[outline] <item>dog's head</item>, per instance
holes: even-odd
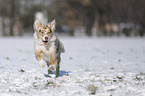
[[[55,20],[53,20],[53,21],[49,23],[45,26],[38,20],[40,19],[36,19],[34,23],[34,28],[37,32],[37,37],[42,40],[43,44],[46,45],[48,44],[48,42],[51,38],[55,29]]]

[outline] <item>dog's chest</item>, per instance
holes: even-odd
[[[43,51],[43,58],[46,60],[48,60],[51,53],[54,54],[55,50],[55,46],[52,44],[49,46],[47,46],[45,47],[46,51],[47,52]]]

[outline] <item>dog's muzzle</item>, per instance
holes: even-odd
[[[42,40],[45,45],[49,44],[48,43],[49,38],[46,34],[43,38],[43,40]]]

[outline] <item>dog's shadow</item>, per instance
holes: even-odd
[[[68,71],[60,70],[59,72],[59,76],[55,77],[58,78],[56,77],[61,77],[65,75],[69,75],[67,74],[71,72]],[[45,77],[51,77],[50,74],[44,74]],[[56,70],[55,72],[54,70],[52,74],[56,74]]]

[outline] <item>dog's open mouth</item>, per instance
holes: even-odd
[[[46,46],[48,43],[48,41],[43,41],[43,42]]]

